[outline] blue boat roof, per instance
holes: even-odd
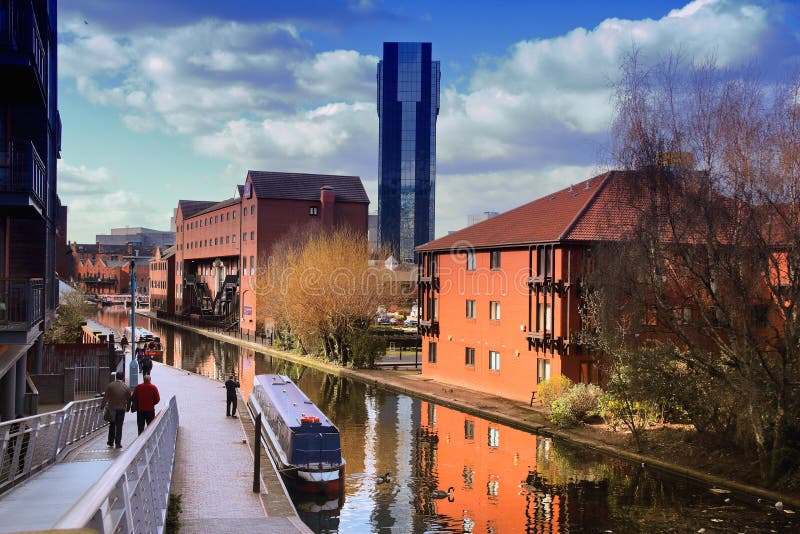
[[[267,397],[271,400],[277,411],[290,427],[301,427],[301,417],[317,417],[322,427],[331,427],[332,431],[338,432],[335,426],[319,408],[306,396],[304,392],[285,375],[271,374],[265,374],[255,376],[257,385],[261,385]]]

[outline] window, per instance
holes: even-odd
[[[539,303],[537,306],[537,331],[539,332],[550,331],[552,322],[552,306],[549,304]]]
[[[232,218],[235,220],[236,219],[237,211],[234,211],[232,214]]]
[[[465,349],[465,365],[471,367],[475,367],[475,348],[467,347]]]
[[[250,214],[253,215],[254,215],[255,207],[255,205],[251,205],[250,210]]]
[[[246,241],[247,239],[247,234],[245,231],[242,235],[242,241]]]
[[[537,384],[541,382],[550,378],[550,359],[537,359]]]
[[[466,318],[471,319],[475,319],[475,300],[468,300],[470,299],[466,300]]]
[[[312,216],[317,216],[318,214],[318,208],[314,206],[313,206],[309,208],[309,215]]]
[[[428,421],[427,422],[428,426],[436,426],[436,405],[432,403],[428,403],[427,410],[427,417]]]
[[[214,222],[215,224],[219,222],[219,218],[218,215],[215,215],[214,218]]]
[[[465,466],[462,471],[462,476],[464,483],[468,488],[472,488],[474,481],[474,469],[467,466]],[[474,434],[473,437],[474,440]]]
[[[658,325],[657,313],[657,309],[654,307],[649,307],[644,310],[641,325],[654,326]]]
[[[214,245],[217,245],[218,243],[218,238],[214,238]]]
[[[428,347],[428,363],[435,364],[437,363],[437,342],[429,342]]]
[[[500,367],[500,353],[495,351],[489,351],[489,370],[499,371]]]
[[[476,263],[475,252],[470,250],[466,254],[466,270],[470,271],[474,271],[476,268]]]
[[[692,309],[687,306],[682,307],[678,307],[673,309],[673,314],[675,319],[678,324],[690,324],[692,321]]]
[[[255,265],[254,256],[250,256],[250,274],[251,276],[254,275],[254,269]]]
[[[490,320],[499,321],[500,319],[500,301],[490,301]]]
[[[537,260],[538,264],[537,269],[537,275],[541,277],[542,276],[548,277],[551,276],[551,255],[552,247],[539,247],[537,250]]]
[[[468,419],[464,421],[464,438],[467,440],[474,440],[475,424],[473,420]]]
[[[227,212],[226,215],[226,221],[229,220],[230,220],[230,212]]]
[[[499,428],[494,427],[489,425],[488,432],[488,445],[492,447],[499,447]]]
[[[246,270],[247,268],[247,258],[248,257],[244,256],[242,258],[242,266],[243,270]]]
[[[501,268],[500,257],[500,251],[491,251],[490,258],[490,269],[497,270]]]
[[[230,236],[226,236],[225,242],[227,243],[225,244],[230,244]]]
[[[438,320],[438,299],[434,298],[433,300],[432,298],[432,320]]]
[[[231,239],[232,241],[232,243],[236,243],[236,235],[232,235]]]
[[[250,234],[250,241],[255,240],[255,235],[254,231],[251,231]]]
[[[247,207],[244,207],[242,208],[243,216],[247,216]]]

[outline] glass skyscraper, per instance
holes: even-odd
[[[414,247],[434,239],[436,143],[436,122],[439,111],[440,77],[440,61],[432,61],[431,43],[384,43],[383,57],[377,68],[377,108],[379,119],[378,231],[380,245],[389,246],[400,261],[414,262]]]

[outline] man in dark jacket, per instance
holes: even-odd
[[[108,405],[112,412],[112,419],[110,422],[107,443],[109,447],[116,445],[116,448],[121,448],[122,427],[123,425],[125,412],[129,409],[131,396],[130,388],[124,383],[124,376],[122,372],[116,372],[116,379],[107,386],[103,400],[101,402],[101,409],[103,409]]]
[[[145,425],[149,425],[153,421],[155,414],[155,405],[160,402],[160,396],[157,387],[151,383],[151,378],[149,374],[145,374],[143,383],[137,385],[133,392],[131,402],[136,404],[137,414],[137,422],[138,434],[140,434],[145,430]]]
[[[143,354],[140,362],[140,366],[141,370],[144,375],[150,375],[153,367],[153,363],[151,358],[145,354]]]
[[[226,416],[236,417],[237,404],[238,404],[237,400],[236,389],[240,387],[240,383],[235,379],[235,375],[231,374],[225,384],[227,393]]]

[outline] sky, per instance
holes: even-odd
[[[697,60],[713,55],[721,67],[755,66],[767,86],[800,71],[800,3],[756,0],[610,1],[581,0],[500,2],[348,1],[136,0],[66,0],[58,6],[59,107],[63,124],[62,157],[58,166],[58,191],[63,203],[69,206],[68,240],[90,243],[113,227],[140,226],[166,230],[179,199],[220,200],[232,197],[248,170],[360,175],[370,198],[370,211],[377,211],[378,119],[376,108],[376,69],[384,41],[431,41],[434,59],[441,61],[441,106],[437,126],[436,237],[466,226],[468,213],[505,211],[608,169],[613,89],[621,60],[635,48],[643,61],[654,63],[672,51]]]

